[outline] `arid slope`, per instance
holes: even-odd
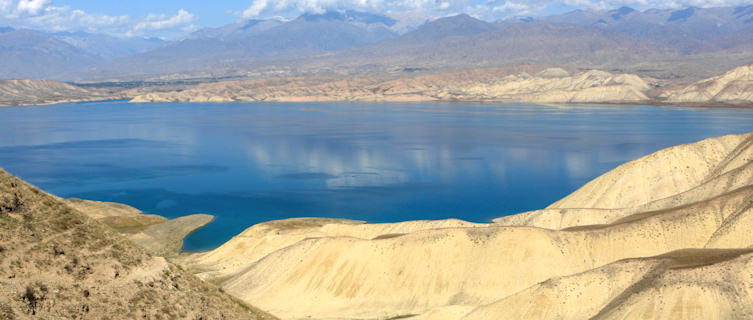
[[[753,238],[747,231],[753,226],[753,142],[753,133],[721,137],[670,148],[625,164],[595,180],[544,211],[526,213],[522,218],[501,218],[491,224],[472,224],[459,221],[423,221],[376,225],[328,220],[292,220],[257,225],[212,252],[182,257],[180,263],[203,278],[221,284],[226,291],[286,319],[378,319],[413,316],[424,319],[449,319],[552,318],[575,319],[590,317],[603,319],[638,318],[737,318],[751,315],[753,280],[750,276]]]
[[[734,105],[749,105],[753,104],[753,64],[738,67],[722,75],[703,80],[682,89],[663,93],[669,103],[710,103]]]
[[[107,94],[91,90],[65,83],[51,80],[23,79],[25,80],[0,80],[0,106],[31,105],[36,105],[67,102],[85,101],[102,100],[110,98]]]
[[[0,319],[246,319],[273,319],[269,315],[240,303],[211,285],[205,283],[161,257],[154,256],[101,223],[88,217],[61,199],[47,194],[0,170],[0,291]],[[135,213],[130,209],[115,205],[122,212]],[[110,204],[99,205],[99,212],[108,211],[102,209]]]
[[[532,75],[526,72],[511,74],[503,72],[511,69],[490,68],[467,71],[458,71],[395,79],[367,78],[328,79],[324,78],[290,78],[236,81],[203,84],[187,90],[144,94],[135,97],[131,102],[221,102],[244,101],[431,101],[435,100],[454,101],[488,101],[550,103],[624,103],[646,101],[650,99],[643,93],[651,88],[638,76],[627,74],[616,75],[601,71],[590,71],[572,75],[562,69],[547,69]]]

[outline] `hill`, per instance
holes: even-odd
[[[722,75],[702,80],[682,89],[666,92],[663,95],[669,103],[700,103],[730,105],[753,105],[753,63],[733,69]]]
[[[753,314],[750,276],[753,239],[746,232],[753,222],[751,166],[753,162],[753,133],[709,139],[692,144],[674,147],[637,159],[601,176],[547,209],[550,216],[575,210],[566,226],[530,224],[541,211],[522,215],[530,219],[502,218],[491,224],[472,224],[458,220],[409,222],[393,224],[368,224],[327,220],[289,220],[256,225],[214,251],[181,257],[180,263],[207,280],[221,284],[227,292],[287,319],[310,318],[319,319],[342,318],[368,319],[397,317],[422,319],[579,318],[617,319],[640,314],[642,318],[745,318]],[[604,220],[605,213],[618,213]]]
[[[100,222],[94,220],[70,206],[63,200],[47,194],[0,170],[0,287],[4,293],[0,297],[0,319],[46,318],[51,319],[137,319],[274,319],[269,315],[238,302],[211,285],[205,283],[161,257],[150,255],[143,249]],[[123,213],[130,210],[119,207]]]
[[[35,105],[68,102],[101,100],[115,98],[119,96],[110,92],[89,89],[66,83],[50,80],[23,79],[25,80],[0,80],[0,106],[29,105]]]
[[[283,78],[219,82],[199,85],[185,90],[137,95],[131,102],[222,102],[245,101],[432,101],[436,100],[455,101],[487,101],[549,103],[602,103],[613,102],[622,103],[646,101],[651,100],[643,93],[649,90],[649,85],[635,75],[619,75],[593,70],[572,75],[563,69],[551,68],[540,71],[541,67],[528,66],[515,68],[488,68],[447,72],[395,79],[375,77],[369,78]],[[534,76],[523,70],[538,71]],[[520,73],[509,74],[515,71]]]

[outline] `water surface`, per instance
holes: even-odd
[[[507,214],[541,208],[577,189],[582,184],[624,162],[666,147],[725,134],[753,131],[753,110],[663,108],[648,106],[578,106],[562,107],[468,103],[248,103],[226,104],[128,104],[120,101],[33,107],[0,108],[0,167],[58,196],[120,202],[171,218],[193,213],[210,213],[217,217],[213,223],[186,238],[185,250],[204,250],[213,248],[255,223],[267,220],[306,216],[349,218],[374,222],[453,218],[482,222]]]

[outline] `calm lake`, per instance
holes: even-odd
[[[643,106],[575,106],[563,107],[469,103],[248,103],[226,104],[130,104],[122,102],[64,104],[52,106],[0,108],[0,167],[58,196],[127,203],[144,211],[172,218],[193,213],[215,214],[217,220],[186,238],[185,250],[205,250],[214,248],[255,223],[275,219],[308,216],[348,218],[373,222],[452,218],[483,222],[508,214],[545,207],[594,178],[624,162],[666,147],[726,134],[753,131],[753,109],[695,109]]]

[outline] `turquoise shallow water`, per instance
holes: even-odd
[[[120,101],[33,107],[0,108],[0,167],[58,196],[128,203],[146,212],[172,217],[193,213],[211,213],[217,220],[186,238],[185,250],[212,249],[253,224],[266,220],[305,216],[338,217],[376,222],[452,218],[483,222],[502,215],[541,208],[577,189],[584,183],[626,161],[666,147],[730,133],[753,132],[753,110],[663,108],[648,106],[580,106],[560,107],[463,103],[248,103],[226,104],[128,104]]]

